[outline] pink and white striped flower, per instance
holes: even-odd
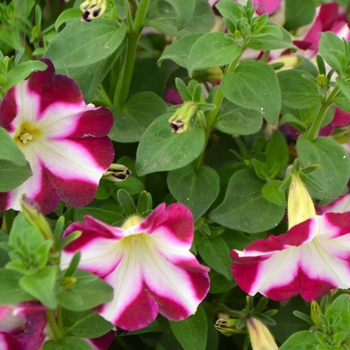
[[[33,175],[16,189],[5,193],[0,193],[0,210],[13,209],[20,210],[20,199],[24,193],[38,202],[43,213],[47,214],[55,209],[61,199],[70,206],[83,206],[88,204],[94,197],[101,176],[106,171],[113,160],[114,154],[112,143],[106,135],[112,127],[113,119],[112,113],[105,108],[97,108],[91,104],[86,105],[81,91],[76,83],[68,77],[63,75],[55,75],[55,70],[51,62],[47,59],[42,60],[49,66],[45,71],[33,73],[29,79],[18,84],[9,90],[0,105],[0,126],[6,129],[24,154],[32,169]]]
[[[285,234],[277,236],[270,235],[267,240],[260,239],[247,246],[243,251],[233,250],[230,256],[235,260],[232,264],[232,273],[240,288],[250,295],[254,295],[258,292],[274,300],[281,301],[289,299],[299,294],[306,300],[310,301],[318,299],[331,289],[336,288],[346,289],[350,287],[350,212],[343,213],[326,213],[321,216],[315,216],[294,226]]]
[[[208,267],[201,265],[189,250],[194,236],[193,218],[191,213],[187,207],[181,204],[173,204],[167,207],[162,203],[145,219],[135,216],[128,219],[121,228],[110,226],[89,216],[85,216],[85,223],[72,223],[64,233],[64,237],[77,230],[82,231],[82,235],[65,248],[61,256],[61,264],[63,268],[67,267],[72,257],[77,251],[81,252],[80,268],[95,274],[114,287],[114,299],[98,308],[98,313],[118,327],[125,330],[136,330],[144,327],[151,323],[159,313],[170,320],[179,321],[195,313],[198,305],[205,297],[209,289]]]

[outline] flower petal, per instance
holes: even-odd
[[[231,257],[237,261],[232,264],[232,270],[234,277],[241,288],[249,294],[254,295],[259,292],[275,300],[286,300],[300,293],[305,300],[310,301],[317,299],[333,288],[350,288],[350,213],[343,214],[327,214],[322,217],[314,217],[293,227],[287,234],[276,237],[270,236],[266,242],[260,240],[248,246],[243,252],[231,251]],[[270,243],[276,241],[284,244],[279,247]]]
[[[9,334],[5,333],[0,333],[0,349],[3,350],[25,350],[25,346],[23,341]]]
[[[96,192],[99,181],[102,175],[108,168],[114,157],[114,151],[112,143],[106,135],[112,127],[113,119],[112,113],[105,108],[95,108],[93,104],[86,105],[78,85],[71,79],[63,75],[55,75],[55,71],[51,62],[45,58],[48,67],[44,72],[34,72],[28,80],[20,83],[10,90],[3,100],[0,106],[0,124],[6,128],[12,137],[17,137],[24,124],[27,131],[35,130],[34,137],[25,144],[20,143],[20,147],[31,167],[33,176],[16,189],[6,194],[0,194],[0,210],[5,210],[9,208],[20,209],[19,200],[23,193],[37,201],[43,213],[47,214],[55,209],[60,199],[73,206],[83,206],[91,202]]]
[[[190,249],[194,235],[193,225],[194,227],[193,217],[191,212],[185,205],[177,203],[170,205],[166,208],[164,203],[153,210],[153,212],[142,222],[137,226],[133,228],[131,232],[136,233],[146,232],[146,233],[155,237],[160,245],[165,248],[171,245],[172,248],[178,250],[187,251]]]

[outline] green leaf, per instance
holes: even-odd
[[[195,9],[196,5],[196,1],[194,0],[165,0],[172,5],[176,12],[177,16],[176,24],[177,28],[177,30],[181,30],[188,25],[194,14]]]
[[[285,138],[283,134],[279,131],[274,130],[271,138],[268,144],[266,154],[266,159],[265,163],[270,179],[273,179],[274,177],[285,169],[288,163],[289,157],[289,151],[287,143]]]
[[[331,202],[338,198],[343,192],[349,180],[350,172],[350,165],[349,156],[345,149],[333,139],[325,137],[320,137],[311,142],[307,137],[302,135],[298,138],[297,145],[297,152],[303,167],[313,164],[320,164],[320,169],[310,175],[310,178],[315,180],[320,186],[326,190],[326,194],[320,203],[321,204],[326,204]]]
[[[177,37],[181,37],[195,33],[205,33],[210,31],[215,23],[214,15],[210,6],[206,1],[198,0],[195,1],[195,9],[191,19],[184,29],[179,31],[177,27],[178,17],[175,9],[167,0],[151,0],[146,15],[145,24],[150,27],[154,28],[163,33]]]
[[[242,107],[259,111],[264,118],[272,125],[276,124],[279,116],[281,103],[280,91],[278,81],[275,73],[272,67],[260,61],[247,61],[242,63],[236,68],[234,72],[230,71],[226,73],[222,82],[222,91],[225,97],[232,102]]]
[[[18,272],[4,269],[0,269],[0,281],[1,279],[0,288],[0,305],[16,303],[31,300],[34,298],[21,288],[19,284],[19,280],[24,275]]]
[[[90,311],[78,312],[74,312],[64,309],[63,308],[62,317],[62,322],[64,326],[63,332],[67,336],[74,336],[84,338],[94,338],[99,337],[103,335],[112,329],[113,325],[100,316],[94,312]]]
[[[74,337],[66,337],[56,342],[57,341],[50,340],[46,341],[43,345],[43,350],[73,350],[71,349],[78,350],[92,350],[91,346],[84,340],[80,338]]]
[[[5,192],[13,189],[17,187],[32,175],[30,167],[23,154],[5,129],[0,128],[0,192]]]
[[[171,116],[170,112],[156,119],[146,130],[143,135],[137,150],[136,167],[136,171],[140,176],[159,171],[174,170],[185,166],[199,156],[204,146],[204,131],[202,127],[198,126],[193,130],[188,130],[179,134],[173,133],[167,121]]]
[[[214,124],[215,127],[221,131],[229,134],[242,135],[248,135],[257,133],[261,128],[263,121],[262,117],[261,112],[253,109],[248,109],[240,106],[224,98]]]
[[[89,207],[85,207],[83,208],[77,208],[74,215],[74,221],[79,221],[83,222],[84,220],[84,216],[87,215],[93,216],[93,217],[110,225],[116,222],[116,221],[123,220],[124,218],[121,214],[111,210],[108,210],[100,208]]]
[[[319,343],[315,337],[314,333],[313,333],[309,331],[302,331],[294,334],[290,337],[289,337],[285,343],[283,343],[279,350],[315,350],[317,346]]]
[[[226,65],[238,59],[242,52],[241,47],[234,43],[232,36],[230,39],[227,34],[220,32],[215,32],[213,33],[209,33],[202,36],[195,42],[188,56],[188,70],[191,77],[194,70],[201,70],[213,67],[222,66]]]
[[[113,288],[108,284],[94,275],[86,271],[80,270],[76,270],[73,276],[78,279],[77,283],[72,287],[57,294],[58,303],[63,307],[69,310],[76,311],[83,311],[91,309],[101,304],[111,301],[113,297]]]
[[[127,191],[120,189],[117,193],[117,199],[124,213],[127,217],[130,216],[134,215],[138,212],[137,211],[134,201]]]
[[[274,23],[268,22],[265,26],[266,29],[270,27],[274,27],[274,29],[278,29],[281,35],[281,36],[277,37],[276,35],[267,35],[261,38],[250,39],[248,43],[248,47],[255,50],[264,50],[287,49],[291,49],[296,52],[297,48],[292,42],[290,34],[286,30]]]
[[[158,61],[158,66],[160,66],[164,60],[169,59],[173,61],[184,68],[188,68],[188,57],[191,49],[194,44],[203,34],[201,33],[194,33],[196,34],[191,34],[183,37],[173,42],[170,46],[166,47]]]
[[[32,73],[35,71],[42,71],[46,70],[47,66],[44,62],[36,61],[25,61],[27,62],[23,62],[16,66],[11,69],[6,76],[6,82],[2,88],[5,91],[9,89],[25,79]]]
[[[145,191],[142,191],[139,196],[138,198],[137,205],[137,210],[138,214],[143,215],[146,213],[150,212],[152,209],[152,197],[150,193]]]
[[[213,269],[209,271],[209,275],[211,283],[210,284],[210,288],[209,293],[212,294],[217,294],[226,292],[233,289],[237,284],[236,284],[232,278],[229,282],[222,274],[220,274]]]
[[[284,208],[286,207],[286,202],[285,195],[284,193],[279,191],[280,186],[282,185],[282,181],[275,180],[268,183],[263,186],[262,190],[262,194],[266,200],[267,200],[272,203]]]
[[[232,23],[236,27],[238,20],[243,17],[244,12],[245,12],[244,8],[241,4],[234,2],[230,0],[222,0],[217,4],[215,6],[223,17],[225,18],[223,19],[229,19]]]
[[[309,79],[305,78],[305,76],[313,77],[309,73],[300,70],[294,69],[281,71],[277,74],[281,90],[282,105],[293,108],[308,108],[321,103],[321,97],[318,92],[317,84]]]
[[[22,288],[28,293],[38,300],[44,305],[51,309],[56,309],[57,305],[57,301],[55,297],[54,290],[57,274],[57,268],[52,266],[48,266],[43,269],[39,271],[34,275],[30,275],[24,276],[20,279],[19,283]]]
[[[326,311],[325,316],[329,321],[332,317],[335,321],[337,318],[341,318],[341,322],[338,323],[337,328],[335,331],[336,333],[341,332],[348,332],[350,325],[350,296],[346,294],[342,294],[337,297],[332,303]]]
[[[213,269],[224,276],[228,281],[232,280],[231,264],[230,251],[225,242],[221,237],[217,237],[210,239],[203,235],[201,243],[197,247],[198,250],[205,263]]]
[[[71,9],[64,10],[58,17],[55,22],[55,30],[58,31],[59,27],[63,24],[74,20],[80,18],[82,14],[80,9],[78,8],[69,8]]]
[[[212,220],[226,227],[251,233],[261,232],[275,227],[280,221],[284,214],[284,208],[278,206],[269,202],[262,196],[261,192],[265,182],[257,178],[253,171],[249,169],[244,169],[236,172],[231,178],[228,185],[225,198],[222,204],[212,211],[209,216]]]
[[[167,182],[170,191],[177,201],[186,205],[192,212],[195,220],[201,217],[215,200],[219,192],[219,176],[213,169],[206,167],[194,168],[191,164],[182,168],[169,172]]]
[[[335,34],[331,32],[321,32],[321,38],[319,44],[319,51],[324,60],[333,68],[337,69],[341,74],[345,67],[346,62],[347,58],[345,52],[345,45],[342,39],[341,39]]]
[[[312,22],[314,18],[316,12],[316,8],[317,4],[311,0],[286,0],[285,19],[284,28],[289,31],[299,28]]]
[[[182,321],[175,322],[169,321],[170,326],[172,331],[176,338],[179,342],[184,350],[205,350],[206,348],[208,327],[207,318],[203,308],[199,306],[196,313]]]
[[[160,68],[157,65],[157,58],[153,57],[141,57],[135,60],[134,68],[129,93],[129,97],[141,92],[153,92],[159,96],[159,97],[163,98],[165,93],[166,85],[170,75],[179,68],[178,65],[173,62],[169,61],[164,62]]]
[[[350,81],[346,81],[346,80],[340,77],[337,77],[336,80],[337,85],[341,91],[348,100],[350,100]]]
[[[44,56],[50,59],[54,64],[56,69],[77,67],[81,67],[96,63],[108,57],[120,47],[124,40],[126,33],[125,29],[120,27],[116,22],[103,19],[97,21],[83,22],[77,19],[65,27],[63,31],[50,43]]]
[[[122,108],[122,109],[116,106],[111,107],[111,110],[114,116],[115,121],[112,130],[110,131],[109,136],[112,140],[119,142],[135,142],[140,140],[147,127],[158,117],[167,112],[167,106],[163,99],[162,99],[152,92],[144,92],[136,95],[132,96]]]
[[[9,237],[9,245],[16,250],[20,250],[24,247],[27,254],[34,252],[41,243],[44,242],[44,238],[40,232],[35,228],[31,226],[25,218],[23,214],[18,214],[14,220]]]
[[[68,76],[72,78],[79,86],[83,93],[85,102],[90,103],[99,85],[102,81],[108,72],[110,68],[114,63],[123,50],[125,41],[111,55],[94,63],[78,67],[61,68],[57,70],[57,73],[63,74]]]

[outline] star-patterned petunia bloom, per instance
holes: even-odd
[[[101,176],[108,168],[114,157],[113,145],[107,135],[113,125],[113,117],[110,111],[103,107],[97,108],[92,104],[86,105],[81,91],[76,83],[68,77],[63,75],[56,75],[54,67],[49,59],[42,59],[49,66],[45,71],[33,73],[28,80],[21,82],[9,90],[0,104],[0,126],[6,129],[23,153],[30,165],[33,175],[17,188],[5,193],[0,193],[0,210],[13,209],[20,210],[20,199],[24,193],[38,202],[44,214],[52,212],[61,200],[72,206],[83,206],[88,204],[94,197]]]
[[[189,209],[181,204],[172,204],[166,208],[164,204],[160,204],[145,220],[135,215],[128,219],[121,228],[110,226],[89,216],[85,216],[85,223],[76,222],[70,225],[64,233],[64,237],[77,230],[82,231],[82,235],[63,250],[61,257],[61,267],[66,268],[73,256],[78,251],[82,252],[79,267],[97,275],[114,288],[114,299],[98,308],[98,313],[118,327],[124,330],[136,330],[144,327],[151,323],[159,313],[170,320],[176,321],[181,320],[195,313],[198,305],[205,297],[209,289],[208,267],[201,265],[190,251],[194,235],[193,218]]]
[[[310,301],[318,299],[331,289],[336,288],[345,289],[350,288],[350,212],[343,213],[326,213],[321,216],[315,216],[294,226],[285,234],[277,236],[272,235],[266,240],[260,239],[247,246],[243,251],[232,250],[231,257],[235,260],[232,264],[232,273],[240,288],[250,295],[254,295],[258,292],[274,300],[280,301],[287,300],[299,294],[306,300]]]

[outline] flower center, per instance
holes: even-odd
[[[32,141],[40,135],[40,131],[34,126],[29,123],[25,122],[20,127],[16,132],[14,136],[14,141],[19,145],[24,145],[28,144],[28,142]]]

